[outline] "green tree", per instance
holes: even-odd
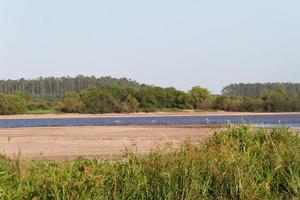
[[[83,102],[82,102],[79,94],[74,92],[69,92],[68,94],[67,92],[65,96],[64,96],[62,109],[60,109],[64,112],[73,113],[78,113],[82,112],[83,106]]]
[[[188,95],[190,96],[192,103],[194,109],[206,109],[210,107],[210,100],[211,96],[209,91],[206,89],[199,86],[194,86],[189,92],[188,90]]]
[[[138,93],[136,96],[136,98],[140,104],[141,109],[146,112],[156,111],[159,107],[160,106],[158,102],[158,100],[155,94],[154,89],[153,87],[148,86],[144,86]]]
[[[139,109],[139,103],[133,96],[129,95],[127,96],[120,102],[119,107],[119,112],[128,112],[126,113],[137,112]]]
[[[283,85],[279,85],[275,91],[265,93],[262,99],[263,99],[264,103],[264,107],[265,111],[271,112],[290,111],[289,98],[288,94],[287,94],[285,89]]]
[[[2,115],[9,114],[13,114],[10,112],[11,106],[11,102],[9,102],[9,100],[6,96],[2,95],[0,97],[0,114]]]
[[[0,95],[0,114],[5,115],[18,114],[22,114],[26,112],[27,104],[26,99],[21,96],[15,95]]]
[[[92,113],[107,113],[114,112],[118,109],[115,108],[117,108],[115,99],[109,94],[104,93],[101,89],[97,88],[93,88],[82,91],[80,94],[80,98],[83,103],[83,112]]]
[[[240,106],[240,111],[255,112],[259,112],[263,110],[263,103],[262,99],[258,98],[252,98],[246,97],[248,98],[243,98],[243,100]]]

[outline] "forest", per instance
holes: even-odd
[[[23,78],[18,80],[0,80],[0,94],[9,94],[17,92],[23,92],[35,97],[44,97],[42,98],[51,97],[62,97],[68,92],[79,92],[82,90],[93,87],[103,86],[107,86],[115,85],[124,87],[137,88],[141,86],[138,83],[129,79],[123,78],[118,79],[110,77],[105,77],[97,78],[93,76],[90,77],[79,75],[76,77],[61,77],[57,78],[53,77],[48,77],[44,78],[42,77],[35,79],[27,80]]]
[[[168,111],[193,110],[199,111],[208,110],[216,110],[250,112],[291,112],[300,111],[300,97],[299,84],[281,83],[259,84],[234,84],[224,87],[222,95],[216,95],[212,94],[205,88],[198,86],[194,86],[188,91],[181,91],[171,87],[164,88],[155,86],[138,83],[129,79],[123,78],[118,79],[109,77],[103,77],[99,78],[93,77],[78,76],[74,78],[70,77],[54,78],[42,78],[31,80],[19,79],[21,80],[4,80],[0,81],[0,114],[17,114],[60,113],[120,113],[143,112]]]
[[[275,92],[279,86],[283,86],[285,88],[285,92],[289,95],[299,95],[300,93],[300,83],[240,83],[238,84],[231,84],[223,88],[222,93],[223,95],[228,96],[250,97],[263,97],[266,93],[271,92]]]

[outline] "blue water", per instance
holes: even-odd
[[[48,119],[5,119],[0,120],[0,128],[32,127],[40,127],[63,126],[89,126],[96,125],[100,126],[107,125],[195,125],[218,124],[222,124],[230,122],[233,123],[246,123],[253,124],[260,127],[272,127],[282,125],[287,127],[300,129],[300,114],[291,114],[289,115],[254,115],[232,116],[225,116],[220,115],[216,116],[182,116],[148,117],[118,117],[96,118],[70,118]]]

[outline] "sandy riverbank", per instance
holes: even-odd
[[[204,112],[187,111],[184,111],[180,112],[164,112],[142,113],[120,113],[98,114],[82,114],[72,113],[68,114],[64,113],[60,114],[36,114],[14,115],[0,115],[0,119],[37,119],[41,118],[45,119],[54,118],[95,118],[116,117],[149,117],[170,116],[209,116],[228,115],[226,116],[233,115],[275,115],[300,114],[300,112],[287,112],[269,113],[263,112],[265,113],[243,112],[226,112],[222,111]]]
[[[92,157],[108,157],[121,155],[123,149],[127,146],[131,146],[135,144],[135,148],[138,153],[147,153],[157,144],[165,142],[171,142],[177,145],[189,138],[196,140],[201,140],[211,135],[210,128],[203,126],[87,126],[79,127],[51,127],[29,128],[8,128],[0,129],[0,153],[4,153],[13,158],[19,151],[24,157],[36,159],[72,159],[79,156]],[[120,114],[56,114],[34,115],[22,115],[0,116],[0,119],[22,119],[45,118],[71,118],[114,117],[144,117],[167,116],[203,116],[232,115],[265,115],[300,114],[300,113],[257,113],[235,112],[200,112],[188,111],[186,112],[168,112],[146,113]]]
[[[84,127],[54,127],[28,128],[0,129],[0,152],[12,157],[16,156],[20,152],[24,158],[41,159],[53,159],[58,160],[73,159],[79,156],[90,157],[108,157],[121,155],[126,146],[130,146],[139,153],[146,153],[158,144],[169,142],[173,143],[175,146],[183,142],[188,139],[197,140],[201,140],[211,135],[209,128],[201,126],[88,126]]]

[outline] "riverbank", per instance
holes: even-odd
[[[181,111],[179,112],[164,112],[142,113],[144,112],[136,113],[119,113],[97,114],[86,114],[72,113],[50,114],[35,114],[13,115],[0,115],[0,120],[3,119],[41,119],[64,118],[101,118],[124,117],[148,117],[179,116],[230,116],[239,115],[237,116],[244,115],[299,115],[300,113],[300,112],[278,112],[274,113],[268,112],[258,112],[260,113],[252,112],[236,112],[214,111],[207,111],[203,112],[189,111]]]
[[[125,147],[132,147],[137,153],[142,154],[148,153],[155,145],[168,142],[172,143],[177,146],[189,138],[193,140],[201,140],[208,137],[212,134],[210,128],[205,125],[119,125],[107,126],[109,125],[97,126],[75,126],[24,128],[0,128],[0,152],[5,154],[12,158],[21,152],[24,157],[35,159],[42,159],[65,160],[77,158],[79,156],[83,156],[88,158],[93,157],[113,157],[120,156]],[[189,116],[229,116],[252,115],[291,115],[300,113],[258,113],[224,112],[201,112],[188,111],[184,112],[172,112],[120,114],[70,114],[22,115],[0,116],[0,119],[45,119],[58,118],[56,119],[69,118],[103,118],[126,117],[136,117]],[[66,123],[71,120],[66,120]]]
[[[10,159],[0,155],[0,192],[0,199],[113,199],[217,199],[298,199],[300,195],[300,156],[300,143],[299,136],[287,129],[257,130],[244,125],[231,126],[216,132],[212,138],[199,142],[187,142],[175,149],[162,147],[146,155],[127,154],[117,159],[77,159],[73,161],[33,161],[21,159]],[[66,149],[60,149],[63,153]]]
[[[76,158],[82,156],[87,158],[96,157],[113,157],[120,156],[125,147],[133,148],[131,149],[140,154],[148,153],[152,148],[159,144],[166,143],[171,143],[177,146],[188,139],[195,141],[201,140],[211,135],[210,128],[203,126],[83,126],[81,127],[52,127],[30,128],[10,128],[0,129],[0,152],[12,158],[17,156],[18,153],[21,153],[23,157],[34,159],[67,160]]]

